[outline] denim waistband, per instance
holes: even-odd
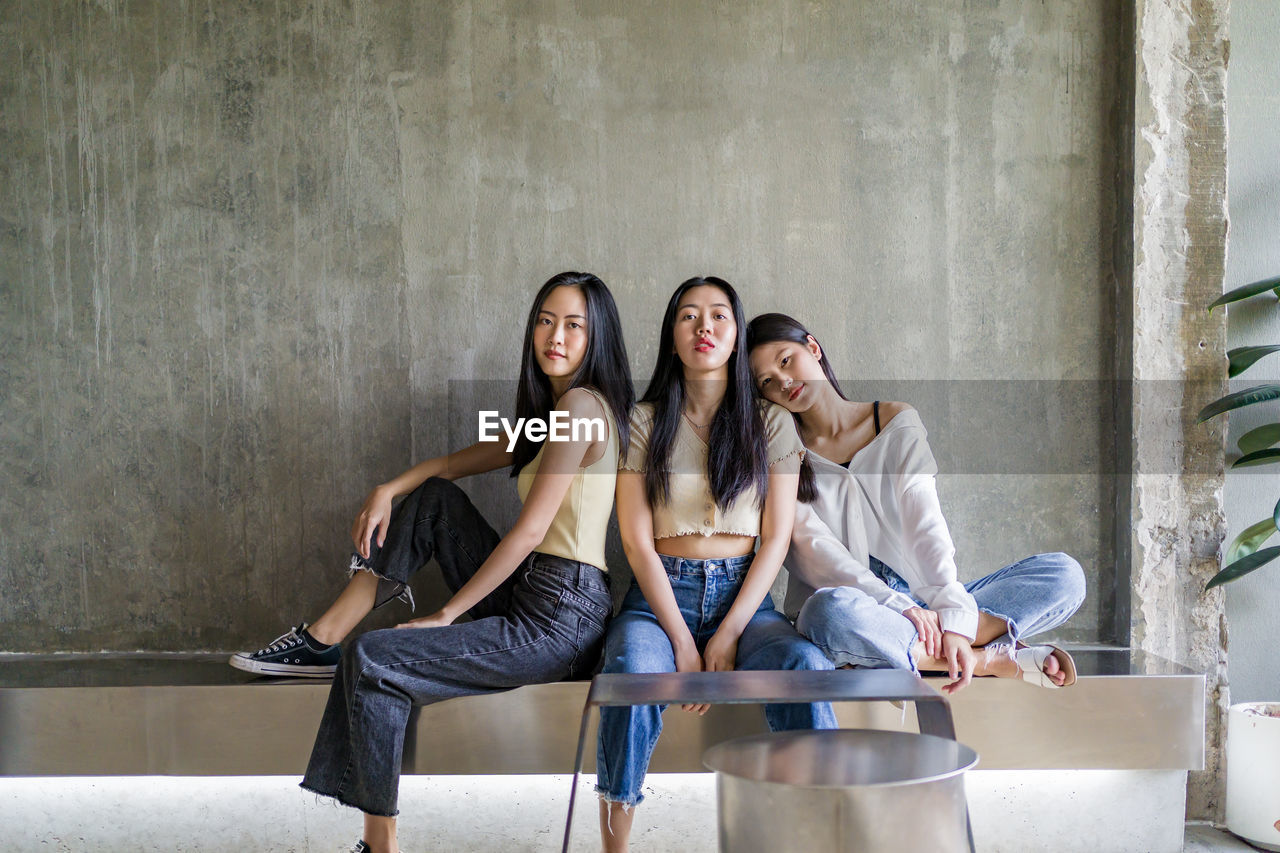
[[[745,573],[754,557],[754,553],[726,558],[698,559],[684,558],[658,554],[668,575],[677,578],[683,575],[709,575],[722,574],[731,578]]]
[[[559,556],[535,551],[529,555],[529,564],[531,569],[582,585],[608,588],[607,574],[593,565]]]

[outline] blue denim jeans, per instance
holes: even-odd
[[[918,639],[913,623],[894,609],[881,605],[859,589],[843,586],[820,589],[804,603],[796,621],[797,630],[820,647],[835,664],[882,668],[915,669],[909,651]],[[992,642],[1015,642],[1061,625],[1079,608],[1085,597],[1085,579],[1078,562],[1064,553],[1049,553],[1032,556],[964,585],[975,598],[979,610],[1007,622],[1009,631]],[[892,589],[910,595],[909,586],[898,574],[873,556],[869,568]]]
[[[591,675],[596,667],[612,602],[604,573],[595,566],[533,551],[501,586],[470,610],[472,621],[434,628],[374,630],[363,635],[344,650],[301,787],[374,815],[395,816],[405,734],[411,708],[455,697]],[[386,554],[392,543],[413,542],[414,559],[436,559],[450,588],[455,591],[471,578],[500,540],[460,488],[444,480],[430,479],[413,495],[412,511],[394,515],[380,567],[405,563],[404,554]],[[394,530],[397,524],[412,525],[414,531]]]
[[[602,707],[599,727],[596,791],[606,800],[631,806],[643,801],[641,788],[653,750],[662,729],[662,714],[667,706]],[[694,560],[660,555],[680,611],[700,653],[721,624],[735,598],[754,555],[726,559]],[[674,648],[638,586],[633,582],[606,636],[603,671],[607,673],[675,672]],[[832,670],[832,664],[818,648],[797,633],[785,616],[775,610],[771,597],[767,595],[739,638],[735,666],[741,670]],[[772,731],[837,727],[830,703],[765,705],[765,718]]]

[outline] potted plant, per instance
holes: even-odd
[[[1280,702],[1232,704],[1228,712],[1226,756],[1227,764],[1226,825],[1231,832],[1266,850],[1280,851],[1280,741]],[[1258,569],[1280,556],[1280,546],[1261,547],[1280,529],[1280,499],[1270,516],[1247,527],[1229,544],[1224,557],[1224,567],[1206,584],[1206,590],[1234,580]],[[1248,431],[1237,440],[1240,456],[1232,461],[1231,468],[1280,463],[1280,422],[1272,422]],[[1280,384],[1260,384],[1227,395],[1207,405],[1199,414],[1200,423],[1232,410],[1280,399]],[[1228,352],[1228,376],[1234,378],[1271,353],[1280,352],[1280,345],[1260,345],[1234,348]],[[1256,282],[1227,292],[1208,307],[1211,312],[1217,306],[1274,293],[1280,299],[1280,276]]]

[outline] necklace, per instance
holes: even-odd
[[[692,426],[697,429],[703,429],[707,428],[711,424],[698,424],[693,422],[686,412],[682,411],[682,415],[688,423]]]

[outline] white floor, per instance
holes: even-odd
[[[0,779],[0,851],[84,852],[187,851],[206,853],[243,850],[258,853],[335,853],[349,849],[359,835],[360,815],[298,790],[297,779],[282,777],[125,778]],[[436,851],[552,851],[560,849],[570,780],[567,776],[404,777],[401,788],[400,842],[405,853]],[[651,775],[632,841],[637,851],[708,851],[716,849],[714,776],[710,774]],[[572,848],[578,851],[598,850],[596,803],[589,776],[580,785]],[[1188,853],[1253,850],[1232,836],[1209,826],[1188,824],[1184,849]],[[985,785],[970,785],[970,804],[976,809],[984,798],[1006,796]],[[1117,837],[1092,847],[1097,852],[1134,849]]]
[[[360,837],[361,815],[297,789],[297,777],[122,777],[90,778],[0,779],[0,851],[47,851],[53,853],[161,851],[287,853],[346,851]],[[432,851],[551,851],[561,849],[571,776],[405,776],[401,781],[399,839],[405,853]],[[711,774],[655,774],[638,817],[634,839],[637,850],[702,851],[715,849],[714,778]],[[599,849],[594,776],[580,783],[572,849],[584,851]],[[642,819],[648,813],[661,818],[650,825]]]
[[[1225,831],[1205,824],[1187,824],[1186,831],[1184,853],[1238,853],[1238,851],[1254,851],[1258,849]]]

